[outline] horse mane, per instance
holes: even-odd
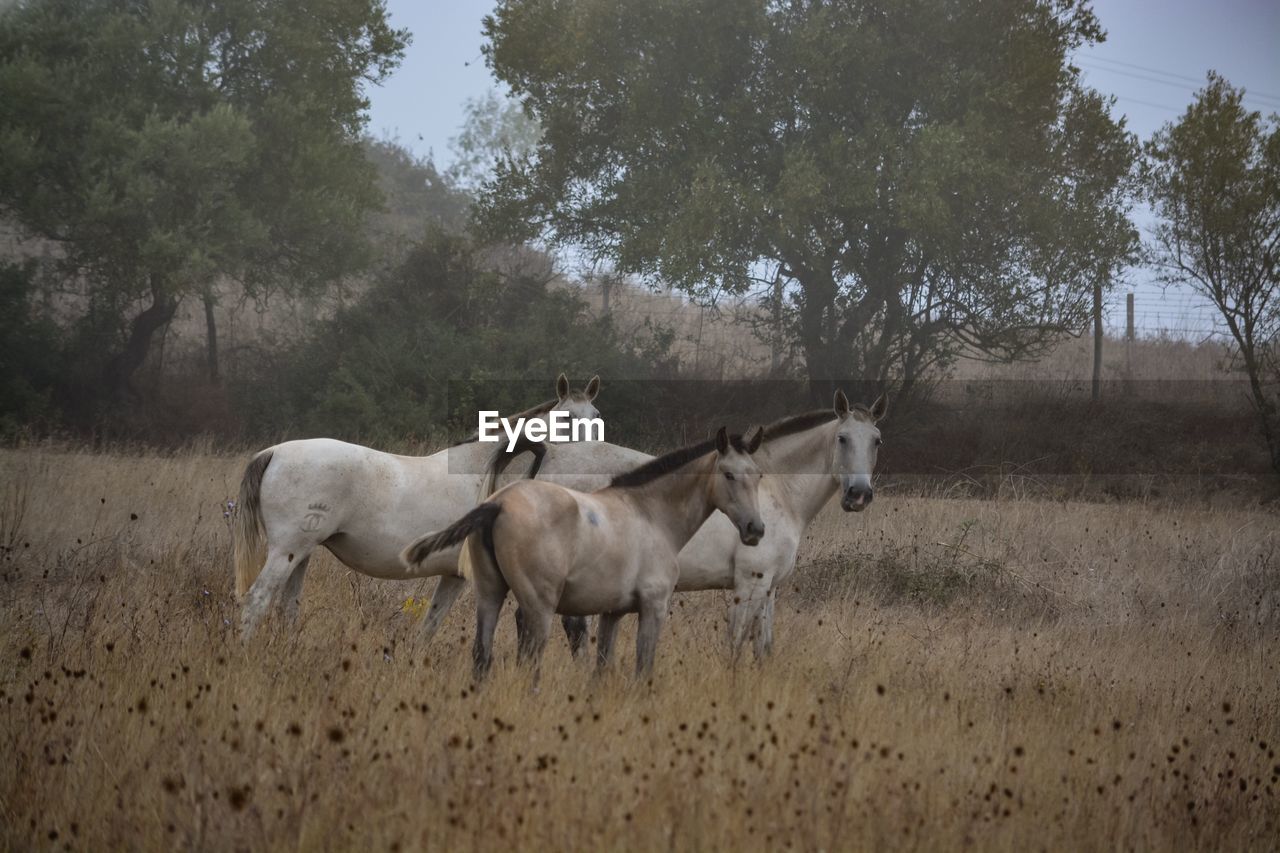
[[[833,409],[827,408],[782,418],[764,427],[764,441],[767,442],[809,430],[834,420],[838,417]],[[859,420],[872,421],[873,417],[869,408],[861,404],[850,404],[850,413]]]
[[[837,419],[834,410],[828,408],[785,417],[765,426],[764,431],[764,441],[767,442],[809,430]]]
[[[711,439],[690,446],[675,450],[646,462],[634,469],[614,476],[609,483],[611,488],[628,488],[639,487],[672,473],[699,458],[706,455],[716,449],[716,439]],[[730,444],[736,450],[743,453],[747,452],[743,436],[734,434],[730,436]]]
[[[610,483],[611,487],[634,487],[643,485],[672,472],[715,449],[715,440],[713,439],[673,451],[649,461],[630,471],[614,476]],[[763,443],[809,430],[837,419],[834,409],[827,408],[782,418],[764,427]],[[874,420],[868,407],[860,404],[851,404],[850,411],[857,418],[869,421]],[[742,435],[732,435],[730,439],[732,446],[740,452],[746,452]]]
[[[559,398],[549,400],[514,415],[509,415],[505,416],[509,421],[514,422],[521,418],[528,418],[533,416],[545,414],[550,411],[559,403]],[[450,446],[457,447],[467,444],[478,442],[479,436],[478,431],[468,437]]]

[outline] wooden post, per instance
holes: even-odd
[[[1135,335],[1135,295],[1131,292],[1127,294],[1126,305],[1126,379],[1132,379],[1132,366]]]
[[[703,333],[703,328],[705,317],[705,306],[699,305],[699,319],[697,336],[695,346],[695,351],[694,374],[695,378],[701,378],[699,374],[700,364],[700,355]]]
[[[770,377],[777,376],[782,364],[782,304],[783,292],[781,267],[775,277],[772,288],[772,299],[771,358]]]
[[[1100,401],[1100,383],[1103,342],[1102,307],[1102,283],[1100,279],[1095,281],[1093,295],[1094,346],[1093,361],[1092,388],[1091,399],[1095,402]]]

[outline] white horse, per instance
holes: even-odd
[[[242,623],[244,637],[249,637],[274,600],[280,600],[285,616],[292,621],[296,616],[307,565],[314,548],[323,545],[348,567],[371,577],[400,579],[455,573],[460,548],[440,552],[407,576],[399,555],[405,543],[419,536],[424,527],[443,527],[476,505],[483,469],[492,449],[489,445],[471,440],[424,457],[400,456],[330,439],[310,439],[280,443],[257,453],[248,464],[241,483],[234,524],[236,593],[244,600]],[[572,418],[595,418],[600,415],[593,402],[601,386],[598,375],[581,391],[572,392],[563,373],[556,382],[557,398],[516,416],[544,420],[550,411],[566,410]],[[439,622],[438,618],[427,622],[432,633]]]
[[[835,494],[841,494],[841,507],[848,512],[862,512],[873,500],[872,477],[882,436],[876,425],[888,409],[883,395],[871,407],[851,406],[842,391],[835,392],[833,407],[786,418],[765,427],[763,444],[753,458],[765,476],[758,491],[761,516],[769,532],[758,547],[744,547],[735,528],[721,513],[709,519],[679,554],[680,573],[676,591],[731,589],[734,593],[730,614],[730,651],[735,658],[753,633],[756,659],[765,658],[772,648],[774,606],[778,587],[791,576],[805,529]],[[538,477],[585,492],[607,485],[613,475],[627,471],[652,458],[642,452],[603,442],[549,445]],[[459,576],[443,575],[438,584],[429,614],[434,626],[423,635],[428,641],[467,581]],[[495,453],[477,502],[489,495],[498,475],[510,460],[509,454]],[[586,634],[585,619],[568,617],[563,621],[575,653]]]

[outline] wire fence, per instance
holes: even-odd
[[[606,282],[592,281],[573,284],[596,317],[608,315],[624,338],[651,335],[662,329],[673,336],[672,351],[684,368],[703,376],[740,376],[769,374],[787,363],[795,364],[803,358],[794,342],[787,342],[775,316],[758,296],[722,298],[714,304],[702,305],[675,291],[657,290],[615,279]],[[1140,341],[1160,340],[1192,346],[1230,343],[1230,335],[1217,308],[1208,299],[1187,288],[1140,285],[1133,289],[1135,338]],[[1113,340],[1127,337],[1127,291],[1116,289],[1103,302],[1103,323],[1105,335]],[[1063,348],[1078,349],[1081,340],[1064,342]],[[1213,361],[1221,361],[1222,353],[1214,351]],[[1079,360],[1075,354],[1068,359],[1072,364]],[[1083,329],[1085,340],[1091,335]]]

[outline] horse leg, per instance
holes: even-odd
[[[761,663],[771,654],[773,643],[773,621],[776,590],[771,589],[768,594],[756,617],[754,652],[756,661]]]
[[[550,608],[535,607],[525,611],[524,624],[524,636],[520,638],[519,650],[516,654],[517,660],[533,667],[533,687],[538,687],[538,677],[542,668],[542,653],[547,649],[547,640],[551,635],[551,618],[557,614]]]
[[[523,607],[518,604],[514,615],[517,638],[518,648],[525,642],[527,617]]]
[[[297,624],[301,596],[307,568],[309,563],[310,555],[306,554],[298,561],[284,585],[280,601],[281,614],[288,625],[294,626]]]
[[[730,651],[731,661],[736,664],[748,637],[756,624],[758,615],[768,594],[767,589],[762,591],[752,586],[743,585],[735,588],[735,597],[730,613]]]
[[[639,624],[637,633],[636,656],[636,677],[646,677],[652,673],[656,652],[656,647],[667,612],[668,597],[664,596],[661,600],[641,600],[639,608]]]
[[[588,635],[588,626],[586,626],[586,616],[561,616],[561,623],[564,627],[564,637],[568,637],[568,650],[576,660],[577,656],[586,642],[586,635]],[[516,607],[516,638],[519,642],[524,643],[528,616],[525,616],[525,607]]]
[[[578,657],[588,637],[588,626],[586,617],[563,616],[561,620],[564,631],[569,642],[571,654],[574,659]],[[517,636],[520,641],[524,642],[527,617],[523,608],[518,606],[515,616]]]
[[[242,613],[242,638],[247,641],[252,635],[273,602],[290,579],[292,573],[300,561],[295,558],[295,554],[273,549],[269,551],[265,565],[246,595]],[[301,561],[306,560],[305,554]]]
[[[473,679],[478,682],[483,680],[488,673],[492,663],[493,638],[498,620],[508,589],[506,582],[499,574],[493,572],[493,576],[476,576],[477,623],[473,649]]]
[[[561,620],[564,631],[569,642],[572,658],[577,659],[587,640],[588,634],[588,623],[585,617],[564,616]]]
[[[439,578],[427,613],[422,626],[420,636],[423,646],[429,644],[467,583],[466,578],[450,575],[444,575]]]
[[[620,622],[624,614],[619,612],[601,614],[597,621],[597,674],[603,674],[609,665]]]
[[[568,650],[575,661],[585,645],[589,633],[585,616],[561,616],[561,624],[564,629],[564,637],[568,637]],[[516,637],[521,643],[525,643],[525,627],[527,618],[524,607],[516,607]]]

